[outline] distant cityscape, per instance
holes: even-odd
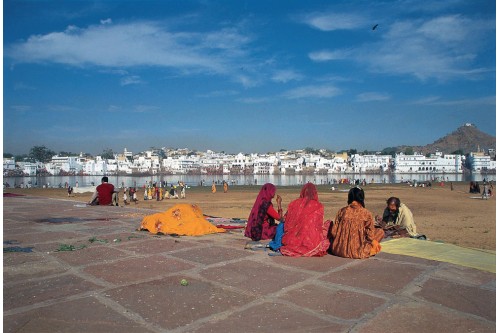
[[[153,149],[134,154],[125,148],[121,153],[111,153],[93,157],[82,153],[77,156],[68,156],[54,155],[47,161],[18,161],[13,157],[3,157],[3,177],[21,176],[76,175],[86,176],[115,175],[222,175],[226,174],[241,175],[294,175],[368,173],[435,174],[458,174],[467,171],[474,173],[489,173],[496,171],[496,153],[494,149],[472,152],[465,154],[444,154],[438,151],[432,154],[423,155],[417,152],[403,152],[391,154],[375,153],[359,153],[354,150],[336,153],[324,149],[282,150],[276,152],[263,154],[247,153],[230,154],[208,150],[203,152],[186,149],[175,149],[169,148]]]

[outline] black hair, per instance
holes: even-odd
[[[348,204],[350,204],[354,201],[358,202],[359,203],[364,207],[365,207],[365,205],[364,201],[365,197],[363,189],[362,189],[358,187],[353,187],[355,188],[351,188],[348,194]]]
[[[101,181],[104,182],[108,182],[108,178],[109,177],[105,176],[103,177],[102,177]]]
[[[389,197],[391,198],[387,199],[387,205],[391,204],[389,203],[394,203],[398,209],[399,209],[399,208],[401,204],[401,202],[399,198],[395,197]]]

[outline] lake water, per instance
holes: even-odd
[[[230,184],[241,185],[255,184],[260,185],[269,182],[279,186],[289,186],[300,185],[308,182],[312,182],[318,185],[332,183],[334,179],[337,181],[344,178],[366,180],[369,184],[370,182],[381,183],[398,183],[409,180],[426,181],[436,178],[440,180],[451,181],[482,181],[484,177],[489,180],[496,181],[496,175],[469,174],[465,175],[461,174],[337,174],[333,175],[209,175],[165,175],[143,176],[109,176],[109,182],[117,186],[122,186],[122,183],[126,187],[135,186],[140,187],[149,182],[153,182],[165,181],[169,184],[175,184],[180,180],[190,186],[200,186],[201,181],[204,181],[204,186],[211,186],[213,180],[219,184],[224,180]],[[74,187],[77,181],[80,186],[91,186],[92,182],[96,185],[100,184],[102,176],[48,176],[44,177],[5,177],[3,181],[9,183],[10,187],[31,182],[32,186],[41,187],[45,184],[50,184],[51,188],[68,183]]]

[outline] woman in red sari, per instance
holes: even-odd
[[[301,190],[300,197],[289,204],[285,220],[284,231],[281,248],[279,249],[282,255],[296,257],[302,256],[307,257],[320,257],[326,255],[328,249],[330,245],[328,238],[328,231],[331,221],[323,221],[324,215],[324,207],[318,200],[318,194],[315,185],[308,183]]]
[[[262,186],[250,214],[245,231],[245,236],[250,238],[254,241],[267,240],[271,239],[275,236],[277,224],[276,224],[275,220],[281,220],[283,215],[281,207],[281,197],[277,195],[278,213],[274,208],[271,202],[276,193],[276,188],[272,183],[267,183]]]

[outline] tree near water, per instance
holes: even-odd
[[[114,159],[114,153],[112,149],[108,148],[106,149],[104,149],[101,155],[102,158],[105,159]]]
[[[51,161],[53,156],[57,154],[53,151],[49,149],[44,146],[35,146],[31,148],[28,156],[31,160],[46,163]]]

